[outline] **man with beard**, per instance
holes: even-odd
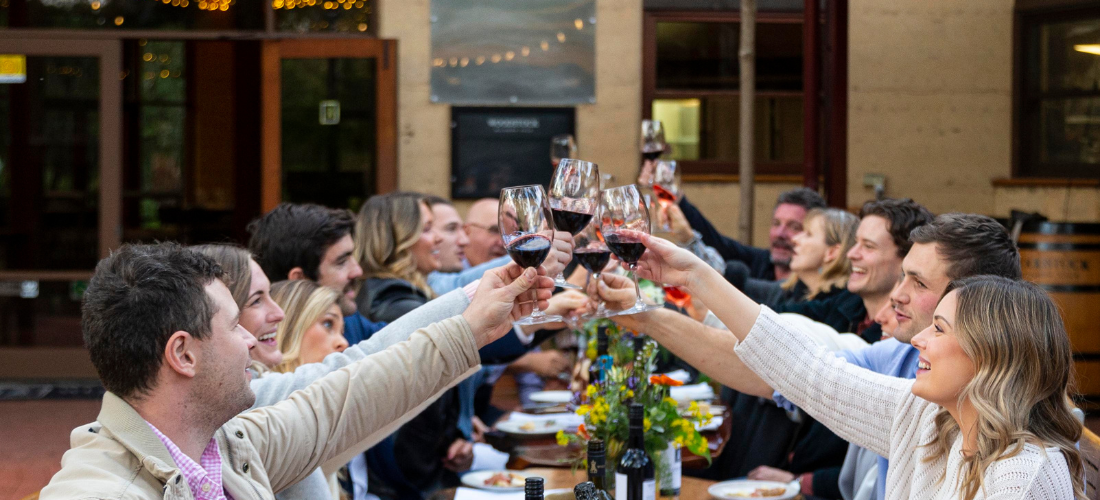
[[[451,202],[437,196],[429,196],[425,198],[431,209],[443,240],[440,246],[440,256],[441,268],[437,271],[430,273],[427,278],[429,286],[439,295],[454,289],[460,288],[477,279],[487,270],[508,264],[511,260],[504,252],[496,218],[498,201],[494,199],[484,199],[474,203],[470,210],[471,221],[465,224]],[[559,252],[552,252],[552,256],[543,267],[554,267]],[[470,264],[467,253],[472,254],[477,264]],[[468,230],[474,230],[474,235],[469,234]],[[563,245],[555,241],[557,248]]]
[[[682,197],[679,204],[685,216],[693,229],[701,234],[703,243],[717,250],[725,260],[743,263],[748,269],[749,277],[764,280],[785,280],[790,274],[790,262],[793,250],[792,238],[803,231],[803,220],[807,212],[814,208],[824,208],[826,204],[823,198],[816,192],[807,188],[799,188],[779,194],[773,214],[773,222],[769,232],[770,248],[766,249],[749,246],[721,234],[697,208],[688,201],[686,197]],[[737,266],[730,266],[727,273],[738,272]]]
[[[541,304],[550,296],[553,280],[513,265],[486,273],[466,311],[417,331],[405,341],[334,372],[276,404],[244,413],[257,398],[249,386],[250,351],[256,339],[239,324],[240,311],[223,280],[223,271],[213,259],[171,243],[152,245],[124,245],[98,264],[83,299],[81,323],[85,345],[106,392],[96,421],[71,431],[71,449],[64,454],[60,470],[40,494],[45,499],[267,499],[304,478],[324,462],[339,458],[348,448],[392,428],[392,423],[479,365],[477,350],[510,330],[510,323],[532,308],[524,305],[533,290]]]
[[[247,226],[250,236],[248,249],[271,281],[306,279],[343,292],[340,305],[345,314],[344,323],[344,334],[351,346],[368,338],[383,327],[385,323],[370,321],[356,310],[355,299],[358,289],[357,279],[363,275],[362,268],[353,256],[354,243],[352,237],[355,219],[351,211],[310,204],[282,203]]]

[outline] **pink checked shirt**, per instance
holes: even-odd
[[[221,471],[222,465],[222,458],[216,441],[212,438],[200,457],[200,464],[196,462],[181,451],[171,440],[150,423],[147,422],[149,426],[166,447],[170,455],[180,469],[181,474],[187,481],[195,500],[234,500],[224,490]]]

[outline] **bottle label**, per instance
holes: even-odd
[[[620,473],[616,473],[615,478],[615,500],[633,500],[628,498],[628,486],[627,475]],[[656,479],[648,479],[643,482],[643,495],[641,500],[656,500]]]
[[[661,486],[661,490],[664,495],[669,496],[677,494],[681,488],[682,476],[682,447],[673,442],[669,446],[661,455],[661,460],[664,466],[663,469],[667,477],[662,477]]]

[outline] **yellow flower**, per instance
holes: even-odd
[[[650,420],[647,416],[643,421],[643,428],[645,432],[649,431],[651,427],[651,422]]]
[[[591,410],[591,406],[587,405],[581,405],[576,409],[575,413],[580,416],[582,416],[588,414]]]
[[[670,397],[665,397],[662,402],[668,403],[674,406],[678,404],[675,400]]]
[[[567,446],[569,443],[569,439],[565,434],[563,430],[559,430],[556,435],[556,441],[559,446]]]
[[[628,398],[627,399],[635,397],[634,396],[634,392],[631,390],[626,390],[624,394],[624,398]]]
[[[677,436],[674,438],[674,442],[678,445],[682,447],[684,444],[684,437],[682,436]]]
[[[586,391],[586,395],[589,400],[596,396],[597,392],[596,386],[594,385],[589,385]]]

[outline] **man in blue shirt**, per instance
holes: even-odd
[[[352,235],[356,217],[349,211],[312,204],[281,203],[274,209],[251,222],[247,227],[250,234],[249,250],[271,281],[306,279],[343,292],[340,304],[346,315],[344,319],[344,334],[351,346],[368,338],[384,326],[384,322],[372,322],[356,310],[355,297],[358,291],[357,279],[363,275],[362,268],[353,256],[354,244]]]

